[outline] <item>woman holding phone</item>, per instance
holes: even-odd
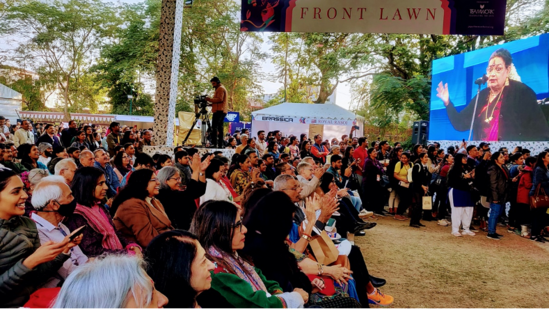
[[[41,283],[52,277],[69,257],[68,253],[76,244],[69,241],[68,235],[63,241],[57,243],[50,241],[41,245],[35,222],[24,216],[27,195],[23,189],[24,185],[20,178],[11,169],[0,169],[0,255],[2,262],[0,269],[0,306],[5,307],[21,307],[28,301],[31,294],[40,287]]]

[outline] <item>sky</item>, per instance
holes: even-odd
[[[350,85],[348,84],[340,84],[336,90],[337,91],[336,98],[336,104],[349,110],[351,101],[351,96]],[[283,87],[282,83],[263,80],[260,84],[262,86],[264,94],[271,94],[276,92]],[[17,45],[14,37],[9,37],[5,38],[0,38],[0,48],[4,50],[9,48],[12,49]],[[261,66],[261,70],[264,75],[268,76],[275,71],[274,65],[269,61],[264,61]],[[261,49],[265,52],[270,53],[271,44],[272,44],[268,38],[268,33],[261,34],[264,38],[264,42]],[[101,0],[104,2],[125,3],[129,3],[129,4],[142,2],[145,0]]]

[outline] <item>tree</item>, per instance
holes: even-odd
[[[83,78],[94,54],[103,41],[108,39],[116,28],[120,25],[120,20],[117,16],[115,8],[98,0],[69,0],[65,1],[57,0],[45,1],[31,0],[15,4],[11,6],[2,22],[3,25],[10,24],[11,35],[17,35],[23,42],[16,50],[17,54],[35,67],[46,66],[51,74],[55,75],[57,85],[63,92],[65,101],[64,110],[67,118],[69,109],[76,103],[74,99],[79,96],[70,93],[78,88],[73,85]]]

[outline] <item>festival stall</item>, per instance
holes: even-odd
[[[284,103],[252,112],[252,136],[257,136],[258,131],[263,130],[266,132],[278,130],[282,131],[285,136],[293,135],[298,136],[304,132],[311,138],[317,134],[322,134],[324,139],[330,139],[334,138],[341,139],[341,135],[348,135],[353,126],[359,126],[358,132],[363,132],[363,128],[364,118],[353,113],[339,106],[332,104]]]

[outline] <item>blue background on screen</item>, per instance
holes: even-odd
[[[468,139],[469,131],[460,132],[455,130],[449,120],[443,102],[436,95],[439,82],[447,83],[450,95],[450,99],[459,112],[475,97],[478,86],[474,85],[475,80],[485,74],[490,56],[494,51],[500,48],[506,48],[512,55],[514,64],[522,82],[534,90],[538,99],[549,97],[549,34],[529,38],[444,58],[433,61],[432,68],[432,82],[430,110],[429,140],[457,140]],[[485,83],[480,90],[487,88]]]

